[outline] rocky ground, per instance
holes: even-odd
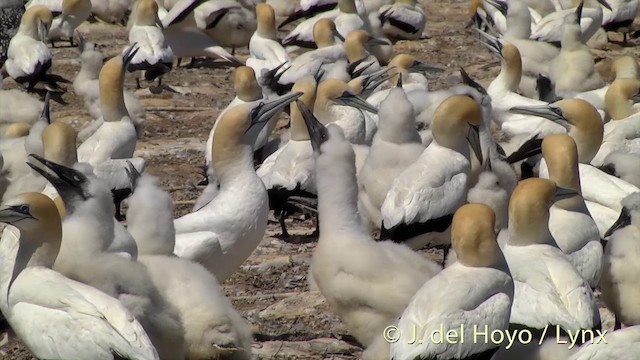
[[[312,236],[313,223],[299,219],[290,219],[288,224],[292,237],[285,240],[276,237],[280,232],[278,224],[274,221],[270,223],[263,242],[236,274],[223,284],[226,294],[244,317],[251,322],[255,339],[253,351],[259,359],[359,359],[361,352],[340,321],[331,311],[321,295],[308,290],[307,273],[310,260],[317,239]],[[204,146],[210,129],[219,113],[234,96],[231,78],[234,70],[211,66],[192,68],[180,66],[164,77],[164,83],[174,88],[178,92],[165,92],[155,95],[145,89],[136,91],[146,111],[146,121],[143,138],[138,142],[137,155],[148,159],[147,171],[160,177],[162,184],[172,195],[176,205],[176,217],[189,211],[202,188],[195,185],[203,179],[198,170],[204,162]],[[479,45],[472,31],[466,28],[468,2],[449,0],[426,1],[428,39],[396,43],[396,51],[413,54],[426,61],[444,68],[444,72],[432,78],[433,89],[438,89],[459,82],[458,69],[463,66],[474,78],[486,84],[500,71],[497,59]],[[83,25],[80,30],[88,40],[98,43],[109,57],[118,54],[127,43],[127,31],[120,26],[95,23]],[[63,97],[67,105],[53,104],[52,112],[54,120],[72,123],[78,130],[91,119],[80,100],[69,86],[69,90]],[[72,80],[79,68],[77,49],[72,48],[54,48],[53,72]],[[623,54],[639,54],[635,47],[610,43],[600,50],[593,50],[599,61],[597,66],[606,79],[610,79],[609,60]],[[33,358],[17,339],[11,338],[0,350],[0,359],[29,359]],[[282,117],[276,133],[282,133],[287,126],[288,118]],[[127,75],[127,88],[135,89],[134,75]],[[440,260],[441,254],[425,252],[425,256]],[[17,86],[10,80],[4,80],[5,89]],[[613,323],[607,314],[605,324],[609,329]],[[239,57],[244,58],[248,55],[246,49],[239,51]],[[612,39],[622,39],[618,34],[609,34]]]

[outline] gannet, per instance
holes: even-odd
[[[532,178],[520,182],[512,195],[509,206],[509,225],[507,242],[502,248],[515,284],[515,294],[511,312],[510,323],[532,329],[542,330],[548,325],[558,326],[565,331],[589,330],[600,327],[600,317],[594,295],[588,283],[580,276],[567,257],[556,245],[547,225],[549,221],[549,208],[553,202],[575,195],[576,191],[558,187],[552,180]]]
[[[612,9],[610,4],[605,0],[592,0],[580,1],[574,0],[572,3],[573,7],[569,9],[560,10],[547,15],[537,22],[530,37],[530,39],[547,42],[554,43],[559,46],[563,35],[564,21],[564,17],[574,15],[576,11],[580,11],[580,17],[579,24],[581,29],[580,34],[581,41],[586,44],[589,39],[593,36],[603,23],[603,7],[609,10]]]
[[[268,211],[268,198],[266,188],[254,171],[252,146],[244,141],[244,135],[249,131],[259,131],[272,116],[300,95],[295,93],[288,97],[264,102],[256,107],[246,104],[241,104],[227,110],[219,121],[212,144],[212,166],[220,185],[220,190],[213,200],[199,210],[179,218],[175,220],[176,240],[175,252],[178,256],[198,262],[210,271],[220,282],[225,282],[250,255],[262,239],[266,230]]]
[[[330,123],[326,129],[300,101],[299,105],[305,119],[316,158],[316,180],[318,192],[318,206],[320,229],[320,236],[312,258],[310,273],[332,310],[336,312],[354,337],[367,348],[362,355],[362,359],[373,359],[388,358],[389,344],[382,336],[383,329],[394,323],[419,288],[442,269],[439,265],[416,253],[406,246],[389,242],[375,242],[358,214],[355,157],[351,144],[346,140],[340,127]],[[386,271],[375,271],[383,263]]]
[[[137,0],[130,20],[131,26],[129,32],[129,42],[131,46],[137,45],[138,49],[131,59],[126,71],[132,72],[140,70],[144,71],[145,80],[152,81],[158,77],[158,86],[161,86],[161,76],[171,70],[173,65],[173,53],[165,40],[163,33],[163,26],[157,14],[158,10],[158,6],[155,0]],[[125,48],[122,55],[126,57],[126,52],[130,50]],[[138,88],[140,88],[139,78],[136,78]]]
[[[203,2],[199,0],[181,0],[173,6],[169,12],[162,20],[163,33],[167,44],[172,50],[175,57],[178,58],[178,65],[181,58],[202,56],[217,59],[222,59],[234,65],[242,65],[243,63],[234,56],[228,52],[208,34],[202,29],[206,28],[207,19],[196,18],[195,9]]]
[[[139,49],[134,45],[129,47],[122,56],[117,56],[111,59],[105,64],[100,72],[99,81],[101,109],[104,121],[95,132],[78,147],[78,161],[90,163],[94,168],[103,161],[110,159],[132,158],[135,149],[137,138],[137,134],[125,105],[123,91],[125,70]]]
[[[252,340],[251,331],[246,321],[234,310],[214,276],[199,264],[177,257],[173,253],[175,242],[175,233],[173,223],[173,202],[169,194],[160,188],[157,178],[143,173],[135,182],[135,190],[128,203],[127,220],[127,229],[133,235],[140,250],[138,261],[144,264],[160,294],[177,309],[184,326],[186,354],[186,358],[204,358],[229,357],[241,359],[250,358]],[[135,172],[135,167],[129,170]]]
[[[70,279],[51,269],[61,245],[62,229],[60,216],[53,201],[40,193],[25,193],[5,202],[0,206],[0,221],[10,225],[4,229],[0,243],[1,270],[0,275],[0,287],[2,291],[0,308],[14,331],[33,355],[39,358],[77,358],[110,359],[122,357],[141,359],[158,359],[158,354],[141,325],[120,301],[94,288]]]
[[[352,78],[365,74],[371,74],[380,70],[380,64],[377,58],[372,53],[374,45],[383,45],[384,42],[374,37],[364,30],[352,30],[346,37],[344,47],[345,45],[346,56],[349,63],[347,70]]]
[[[454,212],[465,202],[471,174],[472,152],[481,164],[483,157],[480,145],[479,128],[484,119],[479,104],[466,95],[453,95],[441,103],[434,115],[431,125],[434,141],[425,149],[417,160],[398,175],[393,181],[381,207],[382,221],[381,239],[391,239],[395,241],[404,241],[414,249],[418,249],[432,242],[434,245],[447,244],[450,240],[448,231]]]
[[[379,19],[383,25],[383,30],[386,35],[391,38],[413,40],[422,37],[426,22],[426,17],[422,8],[417,0],[395,0],[393,5],[386,5],[381,7],[378,12]]]
[[[245,7],[240,1],[234,0],[209,0],[196,7],[194,11],[197,23],[199,28],[204,30],[217,43],[224,47],[232,48],[232,55],[235,55],[235,48],[248,46],[250,39],[255,31],[257,26],[255,7]]]
[[[91,15],[92,7],[91,0],[31,0],[26,3],[25,8],[28,9],[33,6],[40,5],[47,7],[54,15],[47,37],[55,48],[55,40],[67,39],[73,48],[74,44],[74,33],[77,27],[85,21]]]
[[[36,84],[41,81],[45,82],[50,90],[59,90],[58,86],[55,82],[50,73],[52,62],[52,57],[51,52],[45,43],[53,18],[50,10],[44,6],[40,5],[36,5],[26,10],[22,18],[18,32],[10,41],[7,53],[7,60],[4,65],[7,72],[12,79],[21,84],[27,83],[27,91],[32,92]]]
[[[130,259],[106,251],[107,247],[114,237],[113,217],[114,207],[111,197],[111,193],[105,183],[91,174],[85,175],[90,170],[80,164],[70,168],[51,162],[39,157],[33,157],[43,165],[29,164],[54,185],[63,201],[65,215],[62,224],[63,235],[60,250],[53,266],[54,270],[72,279],[94,287],[118,299],[140,322],[158,352],[160,358],[184,358],[184,333],[178,312],[156,289],[144,265]]]
[[[261,78],[263,69],[267,71],[272,69],[283,63],[290,61],[289,55],[280,43],[277,38],[274,9],[269,4],[256,4],[257,28],[249,42],[249,48],[250,56],[246,62],[247,66],[253,68],[259,80]]]
[[[358,180],[360,189],[359,196],[375,227],[380,228],[382,224],[382,216],[380,210],[387,194],[395,178],[418,159],[426,147],[421,142],[420,135],[416,129],[414,111],[402,87],[397,87],[390,90],[388,96],[380,105],[378,116],[378,129],[374,137],[365,163],[359,173]]]
[[[627,33],[631,32],[630,26],[633,22],[636,16],[638,9],[640,3],[636,0],[609,0],[612,10],[607,9],[603,10],[602,28],[606,31],[615,31],[622,30],[624,37],[623,41],[627,42]]]
[[[622,207],[619,218],[604,235],[608,239],[606,243],[600,287],[602,292],[602,298],[607,307],[615,314],[616,324],[616,329],[623,325],[627,326],[640,325],[640,307],[635,300],[640,290],[637,283],[637,278],[640,274],[640,270],[636,260],[640,249],[638,242],[640,238],[640,193],[633,193],[624,198],[621,203]]]
[[[581,195],[580,178],[578,171],[578,152],[573,138],[565,134],[557,134],[555,135],[547,135],[542,142],[542,154],[548,170],[549,178],[560,187],[576,191],[576,195],[554,202],[550,209],[549,229],[557,245],[566,255],[583,279],[589,283],[593,289],[597,286],[601,274],[603,249],[600,243],[600,235],[597,225],[591,217],[584,200]],[[571,228],[567,228],[567,224],[572,224]]]
[[[322,19],[327,19],[333,22],[340,13],[339,9],[332,10],[320,13],[304,21],[299,24],[282,39],[282,45],[287,47],[288,52],[292,53],[301,48],[305,50],[316,48],[316,45],[314,39],[313,30],[317,22]]]
[[[84,98],[85,107],[89,112],[94,120],[90,125],[86,127],[80,132],[79,137],[80,141],[84,141],[95,132],[103,121],[101,109],[99,85],[99,74],[104,62],[104,56],[94,43],[85,41],[83,37],[79,36],[78,43],[78,47],[81,52],[80,57],[81,67],[73,82],[74,92],[79,96]],[[124,98],[125,106],[136,129],[136,130],[139,139],[143,134],[144,110],[140,102],[131,91],[124,89]]]
[[[399,360],[423,358],[460,359],[484,356],[488,357],[498,349],[500,345],[490,341],[450,342],[434,343],[429,336],[442,325],[445,334],[451,329],[457,332],[461,338],[474,338],[475,329],[487,329],[491,331],[507,331],[514,294],[514,284],[504,256],[497,242],[494,231],[495,223],[495,214],[488,206],[481,204],[467,204],[457,209],[452,222],[452,246],[458,255],[458,262],[437,274],[423,285],[414,296],[400,318],[397,326],[399,334],[413,334],[418,341],[402,340],[391,344],[391,358]]]
[[[611,153],[604,159],[603,164],[599,169],[610,175],[617,177],[635,186],[640,188],[640,155],[617,151]]]
[[[611,65],[611,70],[615,75],[614,82],[619,79],[638,79],[638,65],[634,57],[626,55],[616,58]],[[576,94],[574,98],[580,98],[586,100],[599,110],[606,111],[605,98],[610,84],[607,84],[601,88]]]

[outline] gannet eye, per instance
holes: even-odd
[[[556,114],[560,116],[563,116],[563,113],[561,109],[559,108],[552,108],[552,111]]]
[[[30,209],[29,210],[29,206],[25,204],[24,204],[17,207],[17,211],[24,214],[28,214]]]

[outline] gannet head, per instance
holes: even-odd
[[[338,33],[334,22],[330,19],[320,19],[313,25],[313,35],[314,41],[318,48],[322,48],[334,45],[335,43],[335,38],[337,38],[341,41],[345,41],[344,37]]]
[[[550,236],[548,227],[549,215],[549,209],[553,202],[577,195],[577,191],[571,189],[567,189],[557,186],[551,179],[531,178],[519,182],[511,197],[509,205],[509,232],[510,234],[509,243],[513,245],[549,244],[550,240]]]
[[[504,74],[504,80],[508,89],[512,91],[516,91],[520,84],[522,73],[522,61],[520,52],[516,46],[506,41],[494,37],[481,31],[479,31],[481,43],[493,53],[501,59],[501,74]]]
[[[134,25],[145,26],[156,26],[162,29],[163,27],[161,22],[158,16],[158,11],[159,7],[155,0],[138,0],[136,4],[135,3],[136,9],[131,14],[135,16],[134,21]]]
[[[79,36],[78,43],[78,47],[81,51],[80,58],[82,70],[86,71],[96,77],[92,79],[97,78],[102,67],[104,62],[104,56],[101,51],[97,48],[96,44],[92,42],[86,42],[82,36]]]
[[[69,125],[63,122],[54,122],[45,128],[42,135],[42,139],[44,147],[44,158],[55,163],[57,163],[67,167],[72,167],[77,161],[77,153],[76,149],[77,133],[75,129]]]
[[[28,8],[24,13],[21,19],[20,26],[18,31],[37,40],[44,42],[47,40],[49,30],[52,24],[53,16],[50,10],[46,7],[42,5],[35,5]]]
[[[572,137],[566,134],[549,134],[543,139],[542,146],[542,154],[548,167],[549,177],[552,180],[559,186],[565,188],[574,190],[578,193],[581,193],[578,165],[578,154],[576,144]]]
[[[347,163],[353,164],[355,161],[355,154],[352,146],[346,139],[344,133],[340,127],[334,124],[330,124],[325,127],[314,115],[312,111],[303,103],[298,100],[297,105],[303,117],[309,132],[311,144],[317,159],[318,166],[329,169],[335,161],[346,159]]]
[[[28,135],[32,125],[24,122],[15,122],[7,126],[4,131],[3,138],[17,138],[24,137]]]
[[[506,261],[498,244],[496,239],[495,226],[496,217],[492,209],[485,204],[471,203],[461,206],[455,213],[452,221],[451,234],[452,248],[456,251],[457,261],[466,266],[473,267],[505,267]]]
[[[296,103],[304,103],[309,108],[313,108],[315,103],[317,83],[313,77],[307,76],[297,81],[292,88],[292,92],[300,92],[302,94]],[[294,106],[292,105],[290,109],[291,127],[291,139],[297,141],[309,140],[309,134],[302,114],[298,106]]]
[[[122,56],[116,56],[107,61],[103,66],[99,75],[99,85],[101,109],[103,115],[104,121],[119,121],[125,116],[129,117],[124,101],[124,81],[125,71],[133,58],[139,50],[137,44],[133,44],[124,50]]]
[[[612,120],[619,120],[624,119],[632,115],[634,111],[631,103],[635,103],[640,102],[640,81],[634,78],[616,78],[609,86],[605,95],[605,108]]]
[[[340,11],[344,13],[348,13],[357,14],[357,9],[356,5],[355,0],[338,0],[338,7]]]
[[[257,31],[260,36],[269,39],[276,40],[276,18],[274,9],[269,4],[265,3],[260,3],[256,5]]]
[[[437,108],[434,113],[431,127],[434,140],[440,145],[462,153],[469,153],[463,149],[468,149],[467,141],[481,165],[483,162],[483,156],[479,136],[479,126],[483,123],[482,110],[479,104],[470,97],[463,95],[453,95],[444,100]]]
[[[32,192],[21,194],[14,198],[7,201],[0,206],[0,222],[10,224],[18,228],[23,231],[45,235],[45,234],[61,236],[62,232],[61,227],[61,218],[52,200],[44,194]],[[39,236],[34,237],[39,239]]]
[[[323,116],[328,110],[330,106],[335,104],[353,107],[364,111],[368,111],[373,113],[377,113],[377,109],[362,98],[356,94],[354,90],[350,88],[348,84],[338,79],[330,79],[323,81],[318,85],[314,111],[325,124],[327,119]]]
[[[398,79],[398,74],[402,73],[405,76],[412,72],[420,73],[433,72],[442,72],[441,68],[428,64],[416,58],[415,56],[407,54],[398,54],[389,62],[388,66],[391,77],[390,82],[393,83],[397,83]]]
[[[630,225],[633,225],[637,227],[640,226],[640,192],[636,192],[629,195],[624,198],[621,202],[622,208],[621,213],[619,217],[613,225],[608,229],[604,235],[605,238],[610,236],[617,230]]]
[[[254,70],[250,67],[244,66],[240,66],[235,69],[234,88],[237,97],[246,102],[252,102],[263,98],[262,90],[257,82]]]
[[[377,136],[386,141],[396,143],[415,142],[419,142],[420,138],[415,125],[416,121],[414,108],[402,87],[397,87],[390,89],[386,98],[381,102],[378,114],[379,116]],[[402,75],[397,78],[402,80]]]
[[[345,39],[345,50],[349,63],[357,62],[359,60],[366,58],[369,54],[371,47],[375,45],[387,45],[387,43],[374,37],[364,30],[355,30],[348,34]]]
[[[612,71],[615,73],[616,79],[623,78],[636,79],[638,75],[638,64],[634,57],[627,55],[617,58],[612,64]]]

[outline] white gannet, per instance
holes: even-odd
[[[403,245],[390,242],[375,242],[358,214],[355,157],[352,146],[345,138],[340,128],[331,123],[326,129],[303,104],[299,103],[307,125],[316,158],[316,180],[318,192],[318,206],[320,229],[318,244],[313,254],[310,269],[311,276],[331,308],[341,319],[354,337],[367,348],[362,355],[362,359],[388,359],[389,344],[382,336],[383,329],[394,323],[419,288],[441,270],[440,266]],[[383,263],[386,271],[374,271]]]
[[[611,6],[612,10],[606,9],[604,10],[602,22],[602,28],[606,31],[616,31],[621,30],[624,35],[623,41],[627,42],[627,35],[631,30],[630,25],[634,22],[638,9],[640,3],[636,0],[608,0]]]
[[[247,66],[253,68],[258,79],[262,78],[263,69],[267,71],[272,69],[286,62],[290,61],[289,55],[277,39],[276,21],[274,9],[269,4],[256,4],[257,28],[249,42],[249,48],[250,56],[246,62]]]
[[[568,134],[552,134],[545,137],[542,143],[542,154],[548,170],[549,178],[560,187],[576,191],[576,195],[554,202],[550,209],[549,229],[557,245],[567,256],[583,279],[589,283],[592,288],[597,287],[602,267],[603,248],[600,242],[600,235],[597,225],[591,216],[581,195],[580,178],[578,170],[578,154],[575,142]],[[566,226],[571,223],[571,228]]]
[[[55,48],[55,40],[66,39],[74,46],[74,33],[77,27],[85,21],[91,14],[92,7],[91,0],[31,0],[26,3],[25,8],[28,9],[33,6],[40,5],[47,7],[53,14],[53,20],[47,36]]]
[[[594,340],[586,343],[580,347],[576,353],[569,357],[568,360],[607,360],[611,359],[632,360],[640,349],[640,326],[634,326],[628,328],[606,333],[606,335],[594,337]]]
[[[479,127],[484,120],[480,105],[470,97],[465,95],[453,95],[442,102],[435,113],[431,125],[434,141],[425,149],[417,160],[398,175],[393,181],[381,207],[382,221],[381,239],[391,239],[395,241],[404,241],[414,249],[419,249],[431,242],[435,245],[449,244],[450,238],[448,230],[454,213],[465,201],[470,181],[472,162],[472,152],[480,164],[483,158],[479,136]]]
[[[603,268],[600,286],[604,303],[615,315],[615,329],[623,325],[627,326],[640,325],[640,307],[635,300],[640,292],[640,288],[636,280],[640,273],[640,268],[636,260],[640,250],[640,193],[634,193],[629,195],[622,200],[622,210],[618,219],[604,235],[607,239],[603,264]]]
[[[457,209],[452,222],[452,245],[458,257],[457,263],[441,271],[423,285],[414,296],[402,315],[397,325],[399,334],[414,334],[417,341],[402,339],[391,344],[391,358],[398,360],[409,360],[419,358],[461,359],[484,356],[488,357],[496,351],[500,345],[490,341],[450,342],[435,343],[430,339],[434,330],[439,330],[441,325],[445,334],[452,328],[462,338],[472,339],[477,329],[492,331],[507,331],[514,294],[514,284],[504,256],[497,242],[494,231],[495,223],[495,215],[489,207],[483,204],[467,204]],[[440,291],[446,287],[448,291]]]
[[[167,44],[171,49],[179,64],[181,58],[202,56],[217,59],[222,59],[234,65],[242,65],[243,63],[234,56],[228,52],[200,27],[208,20],[206,19],[196,19],[195,10],[203,1],[197,0],[179,0],[162,20],[163,33]]]
[[[184,326],[186,354],[186,358],[204,358],[229,357],[240,359],[250,359],[252,338],[250,329],[247,323],[233,308],[214,276],[199,264],[177,257],[173,253],[175,242],[175,233],[173,223],[173,202],[169,194],[160,188],[157,178],[143,173],[135,182],[135,191],[128,201],[129,207],[127,213],[127,230],[131,232],[140,250],[138,261],[145,265],[155,285],[162,296],[177,309]],[[135,168],[128,170],[134,172]]]
[[[110,159],[132,158],[136,146],[137,138],[136,130],[125,105],[123,91],[125,71],[131,60],[138,51],[135,45],[129,47],[122,56],[116,56],[105,63],[100,73],[99,79],[101,110],[104,122],[100,124],[99,128],[78,147],[78,161],[90,163],[94,168],[103,161]]]
[[[129,311],[116,299],[92,287],[69,279],[51,269],[60,248],[62,233],[61,219],[53,201],[40,193],[25,193],[15,198],[4,202],[0,208],[0,221],[10,225],[5,228],[0,241],[0,255],[2,267],[0,271],[0,288],[2,292],[0,308],[11,327],[34,356],[41,358],[77,358],[110,359],[122,357],[153,360],[158,359],[158,355],[142,327]]]
[[[616,58],[611,65],[611,70],[615,75],[614,82],[619,79],[638,79],[638,65],[634,57],[626,55]],[[599,110],[606,111],[605,98],[610,84],[606,84],[606,85],[598,89],[593,90],[580,93],[575,95],[575,98],[580,98],[587,101]],[[634,105],[634,109],[638,108]],[[623,88],[619,88],[620,91]]]
[[[198,27],[204,31],[217,43],[224,47],[232,48],[232,55],[235,55],[235,48],[248,46],[250,39],[255,31],[257,26],[257,22],[255,10],[255,5],[250,7],[246,7],[240,2],[236,0],[208,0],[197,7],[194,11]]]
[[[198,262],[210,271],[220,282],[224,282],[246,260],[261,241],[266,230],[268,211],[268,198],[266,188],[254,170],[252,145],[245,140],[245,134],[249,131],[259,131],[269,118],[301,94],[293,94],[287,97],[264,102],[256,107],[246,104],[241,104],[227,110],[219,121],[212,144],[212,166],[220,185],[220,190],[213,200],[197,211],[183,216],[175,220],[176,240],[175,252],[178,256]]]
[[[99,85],[99,74],[104,62],[104,56],[95,43],[90,42],[86,42],[84,38],[80,36],[78,40],[78,47],[81,52],[80,57],[81,67],[73,82],[74,91],[76,95],[81,96],[84,100],[85,107],[89,112],[94,120],[90,125],[86,127],[80,132],[79,137],[80,141],[83,141],[94,133],[103,121],[101,109]],[[137,98],[131,91],[124,89],[124,96],[125,106],[135,127],[139,138],[143,135],[144,110],[140,102]]]
[[[359,173],[358,180],[360,189],[359,198],[376,228],[382,228],[382,216],[380,210],[387,194],[395,178],[418,159],[423,152],[425,148],[421,141],[420,135],[416,129],[414,111],[402,87],[397,87],[390,90],[388,96],[380,105],[378,116],[378,129],[374,137],[365,162]]]
[[[603,23],[603,16],[604,8],[611,10],[611,5],[605,0],[590,0],[582,1],[572,0],[573,7],[548,14],[537,22],[531,34],[530,39],[553,43],[559,46],[562,38],[565,17],[574,15],[578,11],[580,11],[580,18],[579,22],[580,28],[580,38],[585,45],[589,39],[593,36]]]
[[[43,165],[29,164],[54,185],[64,204],[64,219],[62,223],[63,234],[60,250],[53,266],[54,270],[72,279],[94,287],[118,299],[135,317],[143,327],[162,359],[169,358],[175,359],[184,357],[184,334],[179,315],[174,307],[158,292],[144,266],[136,261],[105,251],[114,237],[114,224],[113,219],[114,207],[111,197],[111,193],[105,183],[89,173],[87,165],[77,164],[71,169],[36,156],[33,158]]]
[[[378,15],[383,27],[383,31],[389,38],[413,40],[418,39],[423,36],[423,32],[426,25],[426,16],[421,6],[417,0],[395,0],[393,5],[386,5],[381,7],[378,11]]]
[[[541,330],[549,325],[558,326],[565,331],[589,330],[600,327],[600,317],[594,295],[589,285],[579,274],[566,256],[555,244],[548,227],[549,217],[549,208],[553,202],[576,194],[576,191],[557,187],[552,180],[532,178],[520,182],[512,194],[509,207],[509,225],[507,242],[502,248],[515,284],[515,294],[511,312],[510,323],[528,328]]]
[[[607,155],[599,169],[610,175],[617,177],[635,186],[640,188],[640,154],[632,154],[624,152],[616,151]]]
[[[140,70],[144,71],[145,80],[152,81],[158,77],[158,86],[161,86],[161,78],[163,74],[167,73],[172,69],[173,63],[173,53],[165,40],[163,33],[163,27],[158,15],[158,6],[155,0],[137,0],[130,19],[131,26],[129,32],[129,44],[132,46],[137,45],[138,49],[130,61],[126,71],[132,72]],[[140,88],[139,78],[136,78],[138,88]],[[123,56],[125,56],[128,49],[124,49]]]

